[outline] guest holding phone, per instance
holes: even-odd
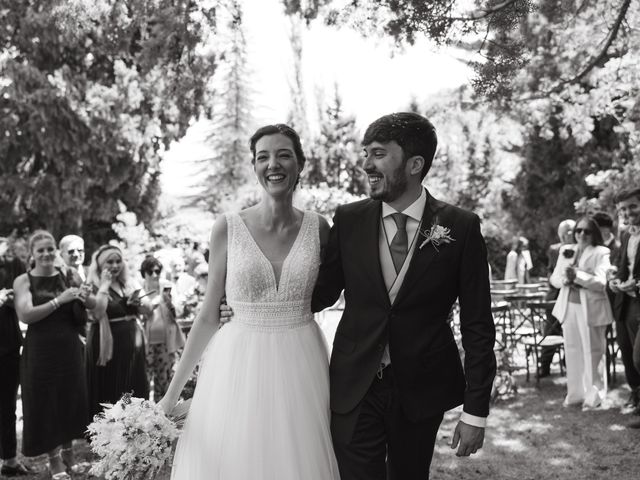
[[[185,338],[176,320],[175,306],[173,305],[171,293],[171,284],[161,281],[163,266],[159,260],[152,256],[147,256],[141,265],[140,272],[144,280],[144,292],[148,296],[151,309],[144,312],[144,324],[147,342],[147,372],[149,379],[153,384],[153,397],[156,401],[163,397],[171,380],[173,369],[176,359],[178,350],[184,346]]]
[[[115,403],[124,393],[131,392],[136,397],[149,398],[149,387],[145,366],[145,343],[143,330],[138,318],[144,312],[151,311],[153,307],[148,296],[142,297],[140,286],[129,277],[121,250],[114,245],[103,245],[93,255],[87,279],[96,293],[96,307],[91,311],[93,319],[90,325],[87,338],[87,376],[90,411],[93,416],[102,410],[101,403]]]

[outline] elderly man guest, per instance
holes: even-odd
[[[85,258],[84,241],[82,237],[75,235],[65,235],[59,242],[59,248],[60,254],[66,265],[74,268],[78,273],[83,282],[86,281],[86,273],[83,265]]]

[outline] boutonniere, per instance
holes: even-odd
[[[575,250],[571,248],[568,248],[563,251],[563,257],[569,259],[573,258],[574,254],[575,254]]]
[[[431,243],[434,247],[436,251],[439,251],[438,247],[443,244],[447,244],[452,242],[456,240],[450,235],[450,228],[437,224],[437,218],[429,229],[420,230],[420,234],[426,239],[419,245],[419,249],[422,249],[427,243]]]

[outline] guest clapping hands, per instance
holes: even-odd
[[[73,270],[70,276],[55,267],[56,245],[53,237],[48,231],[35,231],[29,241],[29,248],[34,264],[33,270],[17,277],[14,283],[16,311],[20,320],[28,326],[22,353],[21,374],[23,414],[23,453],[27,456],[35,456],[48,453],[51,475],[55,480],[68,479],[67,468],[74,472],[82,470],[83,465],[75,464],[71,447],[72,439],[83,438],[89,420],[83,344],[78,334],[78,324],[86,320],[84,309],[79,302],[84,302],[89,307],[95,306],[95,299],[80,288],[81,280]]]
[[[602,245],[602,236],[597,224],[593,219],[585,217],[579,220],[574,231],[576,244],[562,246],[554,271],[550,279],[552,285],[561,290],[552,314],[563,324],[563,333],[565,344],[567,375],[567,394],[564,405],[579,404],[586,408],[598,407],[606,396],[607,385],[604,370],[605,336],[606,326],[612,323],[613,316],[606,292],[606,275],[611,266],[609,260],[609,249]]]

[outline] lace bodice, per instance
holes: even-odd
[[[234,311],[233,321],[265,328],[293,327],[304,324],[312,319],[311,306],[311,298],[318,273],[320,258],[320,246],[317,214],[305,211],[300,230],[283,264],[278,286],[272,265],[259,248],[241,217],[236,213],[226,214],[228,229],[226,291],[227,301]]]

